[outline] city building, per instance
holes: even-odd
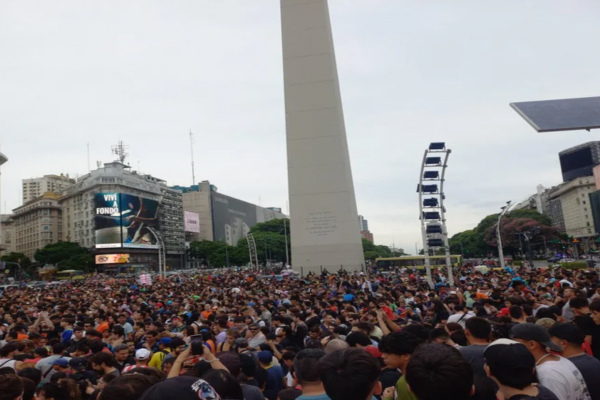
[[[4,154],[0,152],[0,205],[2,204],[1,199],[1,166],[7,162],[9,160],[8,159]],[[0,239],[0,249],[0,253],[5,249],[3,243],[4,242]],[[2,227],[0,225],[0,238],[3,237],[2,236],[2,232],[1,234]]]
[[[65,189],[75,183],[75,180],[70,178],[68,174],[66,175],[60,174],[62,175],[45,175],[41,178],[23,179],[22,182],[22,200],[24,204],[43,195],[46,192],[60,193]]]
[[[62,212],[58,201],[60,194],[51,192],[47,192],[35,199],[29,201],[13,210],[13,214],[10,219],[12,220],[13,242],[14,251],[22,253],[34,261],[34,255],[37,250],[49,244],[57,242],[62,239]]]
[[[592,141],[576,146],[564,150],[559,153],[563,182],[568,182],[578,178],[592,176],[594,167],[600,164],[600,141]]]
[[[359,223],[359,227],[360,231],[369,231],[368,220],[364,219],[365,218],[361,215],[358,216]]]
[[[90,248],[97,257],[96,266],[107,270],[158,270],[159,250],[163,247],[168,269],[178,269],[183,267],[185,250],[184,218],[183,211],[182,193],[167,186],[165,181],[146,174],[131,171],[129,166],[124,163],[124,154],[121,149],[120,160],[109,163],[79,178],[75,183],[64,190],[59,201],[63,211],[63,240],[77,242],[82,246]],[[125,265],[118,265],[106,260],[118,260]]]
[[[369,230],[368,220],[364,219],[365,218],[361,215],[358,216],[359,225],[359,229],[361,237],[362,238],[366,239],[372,242],[374,242],[373,235]]]
[[[512,210],[516,210],[525,209],[535,210],[542,214],[546,213],[545,207],[547,199],[549,189],[547,189],[541,184],[536,187],[536,193],[528,197],[528,198],[512,207]]]
[[[13,223],[12,214],[2,214],[0,217],[0,252],[4,251],[7,254],[16,251],[14,245],[14,227]]]
[[[578,178],[558,186],[549,191],[548,196],[548,213],[555,227],[569,235],[576,238],[583,238],[597,235],[590,203],[590,193],[596,191],[594,176],[587,176]]]
[[[596,188],[598,190],[600,190],[600,165],[593,167],[593,174],[595,182]]]
[[[259,223],[275,219],[288,218],[282,213],[280,208],[265,208],[219,193],[217,187],[205,180],[196,185],[189,187],[175,186],[171,188],[182,192],[183,204],[184,211],[194,213],[199,215],[200,232],[194,236],[196,240],[222,241],[234,247],[240,239],[244,238],[253,226]]]
[[[366,230],[368,231],[361,231],[361,237],[368,240],[373,243],[374,243],[374,239],[373,235],[370,231]]]

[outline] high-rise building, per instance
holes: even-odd
[[[555,227],[572,237],[579,238],[594,236],[596,235],[596,230],[590,202],[590,193],[596,191],[594,177],[588,176],[575,179],[551,189],[548,194],[548,213]]]
[[[359,223],[359,227],[360,231],[369,231],[368,220],[364,219],[365,218],[361,215],[358,216]]]
[[[96,255],[105,256],[101,259],[111,259],[111,253],[127,254],[128,264],[120,267],[129,266],[157,270],[161,238],[164,243],[167,266],[171,269],[182,268],[185,248],[183,205],[181,192],[168,187],[166,182],[150,175],[138,173],[120,161],[114,161],[79,178],[77,182],[64,190],[60,202],[63,212],[63,240],[77,242],[82,246],[90,248]],[[107,271],[119,266],[102,262],[101,266]]]
[[[62,240],[62,212],[58,201],[60,194],[48,192],[35,199],[29,201],[21,206],[14,209],[11,218],[14,237],[10,239],[14,241],[13,247],[16,252],[22,253],[33,260],[35,251],[49,244]]]
[[[75,183],[75,180],[70,178],[68,174],[66,175],[60,174],[62,175],[45,175],[40,178],[22,179],[22,199],[24,204],[39,197],[48,192],[60,193],[65,189]]]
[[[567,149],[560,152],[559,156],[563,178],[563,182],[568,182],[577,178],[592,176],[594,167],[600,164],[600,141],[592,141],[576,146]]]
[[[14,245],[14,221],[12,218],[13,214],[2,214],[0,217],[0,252],[4,251],[6,253],[16,252]]]
[[[233,246],[248,233],[253,226],[260,223],[275,219],[288,218],[282,213],[280,208],[265,208],[219,193],[217,188],[208,181],[203,181],[198,185],[187,187],[176,186],[172,188],[182,192],[183,210],[199,215],[200,227],[200,233],[195,235],[198,240],[221,241]]]

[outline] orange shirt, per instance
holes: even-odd
[[[29,338],[27,334],[25,334],[19,333],[17,337],[17,341],[29,340],[27,339]]]
[[[210,316],[211,314],[212,316],[212,311],[202,311],[201,314],[204,320],[208,320]]]
[[[101,324],[100,324],[97,329],[98,332],[102,333],[110,328],[108,322],[106,322]]]

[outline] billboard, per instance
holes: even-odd
[[[94,198],[95,206],[95,234],[96,248],[158,248],[156,239],[149,229],[158,229],[158,220],[159,202],[133,195],[118,193],[97,193]]]
[[[104,254],[102,255],[96,255],[95,258],[95,263],[98,264],[121,264],[128,263],[129,261],[129,254]]]
[[[200,233],[200,222],[199,215],[200,214],[191,212],[185,211],[184,212],[184,228],[185,232]]]
[[[257,206],[225,195],[213,192],[211,198],[212,206],[214,237],[214,241],[222,241],[230,245],[235,246],[239,240],[243,238],[257,222]]]

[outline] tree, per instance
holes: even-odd
[[[250,233],[254,234],[259,232],[270,233],[284,234],[285,231],[289,237],[290,231],[290,220],[286,218],[285,221],[285,228],[284,225],[284,219],[275,219],[254,225],[250,230]]]
[[[12,252],[7,254],[0,257],[0,261],[20,264],[22,268],[25,268],[31,265],[31,261],[29,257],[28,258],[25,254],[18,252]]]
[[[533,242],[541,241],[545,239],[547,241],[560,239],[556,228],[541,224],[537,221],[529,218],[507,218],[502,220],[500,227],[502,238],[502,243],[503,247],[512,249],[513,251],[520,247],[524,239],[519,240],[519,234],[527,232],[536,232],[535,228],[539,228],[536,235],[530,239]],[[491,246],[497,247],[497,237],[496,226],[488,228],[485,237],[485,242]]]
[[[550,226],[552,225],[551,219],[546,215],[540,213],[536,210],[528,209],[518,209],[520,210],[515,210],[508,213],[507,216],[509,218],[522,218],[531,219],[543,225]]]
[[[190,243],[189,255],[191,258],[206,262],[208,262],[209,256],[223,246],[226,244],[221,242],[216,242],[205,240],[200,241],[195,241]]]
[[[87,248],[82,247],[78,244],[73,242],[60,242],[49,244],[35,252],[34,257],[36,261],[48,264],[57,265],[59,270],[72,269],[88,269],[92,267],[93,263],[92,257]]]

